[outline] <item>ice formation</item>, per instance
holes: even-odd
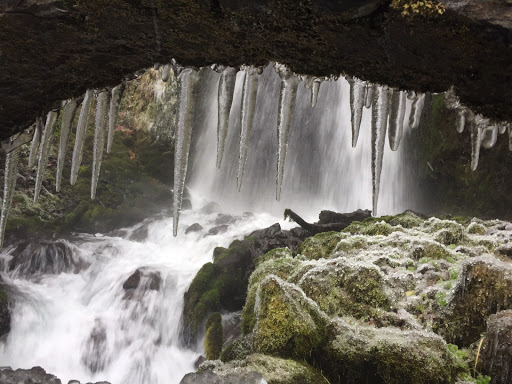
[[[227,67],[222,70],[219,81],[218,90],[218,115],[217,138],[217,168],[221,167],[224,150],[228,129],[230,112],[232,104],[237,72],[235,68]]]
[[[112,146],[116,127],[118,118],[120,104],[125,88],[125,84],[124,82],[119,85],[113,88],[111,93],[110,106],[108,118],[108,128],[107,149],[107,153],[110,153]]]
[[[409,126],[414,129],[418,128],[420,121],[425,101],[425,94],[417,94],[414,99],[411,108],[409,119]]]
[[[5,232],[6,224],[14,193],[16,183],[18,168],[19,159],[20,147],[17,147],[6,155],[5,165],[4,182],[4,190],[1,214],[0,219],[0,249],[3,245],[4,236]]]
[[[396,90],[397,91],[390,91],[392,92],[390,108],[389,127],[388,135],[389,139],[389,145],[392,151],[396,151],[398,148],[402,137],[405,112],[406,104],[406,96],[405,92]]]
[[[371,106],[374,98],[374,94],[375,86],[372,84],[367,83],[365,90],[365,101],[364,105],[368,110]]]
[[[352,147],[355,148],[357,144],[359,134],[363,111],[363,106],[365,105],[366,87],[365,83],[358,79],[357,78],[347,77],[350,87],[350,100],[351,116],[352,138]]]
[[[75,141],[73,154],[72,158],[72,162],[70,180],[70,184],[73,185],[76,183],[78,174],[82,160],[83,148],[85,140],[89,117],[94,97],[94,90],[87,90],[85,94],[80,113],[76,131],[75,136]]]
[[[371,126],[371,139],[372,157],[371,161],[372,177],[372,194],[373,198],[372,211],[373,215],[377,216],[377,208],[380,185],[380,179],[382,168],[383,157],[387,126],[388,117],[389,95],[389,91],[387,86],[376,86],[373,100]]]
[[[321,78],[309,76],[305,78],[305,86],[306,88],[311,90],[311,106],[314,108],[316,105],[318,100],[318,96],[322,80]]]
[[[190,68],[186,68],[181,71],[177,77],[179,97],[178,104],[178,113],[175,140],[174,167],[173,215],[173,235],[177,236],[179,220],[179,216],[181,209],[185,181],[188,163],[188,159],[191,141],[194,113],[196,94],[196,87],[199,77],[198,72]]]
[[[285,66],[280,64],[276,64],[275,68],[281,79],[281,83],[279,103],[277,132],[278,144],[277,165],[276,188],[276,200],[280,201],[281,189],[283,180],[286,157],[288,146],[289,132],[292,125],[299,79],[290,69]]]
[[[37,169],[36,182],[34,194],[34,202],[37,202],[43,182],[45,178],[45,174],[47,166],[50,149],[54,135],[59,111],[55,110],[51,110],[47,115],[46,122],[43,132],[42,132],[38,158],[38,165]]]
[[[457,118],[456,125],[457,123],[457,128],[456,128],[458,133],[462,133],[464,130],[466,122],[466,118],[468,113],[466,109],[464,108],[458,108],[457,111]]]
[[[62,121],[61,126],[59,147],[58,154],[58,158],[56,176],[56,191],[59,192],[60,190],[62,178],[62,174],[64,166],[65,158],[68,145],[73,122],[78,106],[78,101],[75,99],[70,99],[63,102],[62,105]]]
[[[476,115],[475,119],[471,120],[469,124],[471,137],[471,147],[472,151],[471,156],[471,166],[472,172],[476,170],[478,166],[480,150],[481,142],[481,134],[482,132],[476,120],[480,119],[480,116]]]
[[[37,158],[40,142],[41,137],[41,133],[43,129],[43,121],[42,117],[38,117],[36,120],[35,125],[34,132],[30,148],[28,164],[29,168],[33,168],[36,164]]]
[[[237,187],[239,191],[241,190],[244,173],[247,160],[249,141],[255,114],[259,77],[258,70],[253,66],[245,66],[241,68],[244,70],[244,80],[242,93],[241,114],[240,145],[238,170],[237,179]]]
[[[167,64],[162,67],[161,78],[163,82],[167,82],[170,76],[171,66],[170,64]]]
[[[482,139],[481,143],[482,147],[486,148],[487,149],[494,147],[497,141],[498,135],[498,127],[495,125],[489,125],[485,128],[483,128],[482,133]]]
[[[98,93],[96,110],[95,129],[93,151],[93,160],[91,184],[91,199],[95,198],[97,186],[99,178],[105,143],[105,135],[107,127],[109,113],[110,95],[110,90],[104,90]]]

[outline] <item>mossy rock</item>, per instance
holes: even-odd
[[[255,310],[257,319],[253,337],[253,347],[255,351],[272,355],[302,359],[310,356],[312,351],[316,350],[324,342],[327,317],[319,308],[317,304],[306,296],[297,286],[286,282],[274,275],[269,275],[261,283],[258,289],[256,300],[257,304]]]
[[[211,360],[215,360],[219,358],[221,353],[224,340],[224,332],[222,322],[222,318],[220,313],[217,312],[210,315],[207,320],[206,325],[206,332],[205,343],[204,341],[206,359]]]
[[[467,226],[466,231],[469,234],[480,235],[484,235],[487,231],[487,229],[483,224],[475,222],[472,222]]]
[[[256,269],[250,277],[246,302],[243,309],[242,316],[242,332],[246,335],[252,331],[256,323],[255,305],[257,292],[259,285],[267,275],[273,274],[285,280],[289,278],[300,265],[300,261],[291,257],[291,252],[287,249],[279,249],[270,252],[256,260],[260,260]]]
[[[447,304],[439,317],[433,325],[434,330],[441,335],[449,342],[465,348],[478,340],[486,328],[486,321],[489,316],[501,310],[512,309],[512,302],[509,297],[512,290],[512,267],[510,263],[503,262],[492,257],[482,256],[470,259],[463,263],[462,269],[452,293],[447,299]]]
[[[349,233],[355,235],[355,234],[371,236],[387,236],[394,232],[400,232],[404,230],[400,227],[391,225],[381,218],[369,218],[360,223],[356,221],[352,223],[346,228],[342,232]]]
[[[444,246],[437,242],[432,240],[422,240],[412,244],[414,245],[410,256],[414,260],[422,260],[420,259],[435,260],[444,259],[448,261],[449,260],[453,259],[453,256],[448,249],[447,250]]]
[[[231,343],[223,349],[220,355],[220,360],[223,362],[227,362],[235,360],[242,360],[252,353],[252,346],[253,342],[252,333],[250,335],[243,336],[236,340]]]
[[[295,274],[292,281],[297,283],[307,296],[315,301],[323,311],[332,316],[344,316],[348,315],[367,320],[376,316],[378,308],[387,311],[390,307],[390,301],[385,291],[383,277],[378,267],[370,264],[366,265],[356,263],[344,258],[325,261],[323,264],[317,264],[303,275]]]
[[[302,243],[298,249],[298,254],[300,254],[311,260],[316,260],[322,258],[329,258],[335,250],[336,246],[341,239],[346,237],[338,232],[324,232],[326,233],[321,233],[307,239]]]
[[[266,355],[257,353],[248,356],[241,361],[235,361],[225,364],[217,364],[213,366],[214,372],[224,376],[234,372],[241,374],[245,374],[249,372],[258,372],[264,377],[268,384],[327,384],[326,379],[319,372],[309,365],[303,362]]]
[[[343,383],[351,384],[362,383],[384,383],[397,384],[408,383],[413,384],[453,383],[457,374],[457,364],[444,341],[439,337],[431,333],[419,331],[405,331],[395,328],[376,328],[358,324],[351,324],[339,319],[329,324],[328,331],[330,338],[322,358],[322,363],[327,375],[334,383],[340,377],[344,378]]]

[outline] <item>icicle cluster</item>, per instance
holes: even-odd
[[[99,93],[97,99],[95,127],[93,150],[93,161],[91,185],[91,199],[95,199],[96,192],[103,156],[106,129],[108,121],[110,98],[110,90],[104,90]]]
[[[363,112],[363,107],[365,104],[367,92],[367,85],[363,82],[357,78],[347,77],[350,87],[350,100],[351,116],[352,138],[352,147],[355,148],[357,144],[360,128]]]
[[[471,139],[471,168],[474,172],[478,167],[481,148],[489,149],[494,147],[498,139],[498,134],[505,134],[508,129],[509,137],[509,150],[512,151],[512,123],[508,122],[496,122],[484,117],[479,114],[475,114],[468,108],[460,103],[459,99],[456,95],[454,88],[452,86],[445,94],[445,103],[447,108],[455,110],[457,115],[456,126],[457,133],[463,133],[467,126],[469,130]]]

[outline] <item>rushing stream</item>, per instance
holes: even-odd
[[[60,242],[73,252],[66,272],[57,275],[37,272],[55,270],[57,263],[49,264],[32,256],[31,265],[21,264],[13,270],[1,275],[13,291],[15,301],[11,331],[5,343],[0,345],[0,364],[20,368],[39,366],[56,375],[65,383],[72,378],[83,382],[105,380],[115,384],[177,384],[185,374],[194,370],[193,363],[202,351],[200,346],[195,350],[186,349],[180,342],[179,333],[184,293],[199,268],[212,259],[212,249],[217,246],[228,246],[231,241],[257,229],[266,227],[280,220],[267,214],[244,215],[222,235],[204,236],[213,225],[218,213],[206,214],[196,210],[183,212],[179,236],[172,237],[172,217],[153,218],[129,229],[118,232],[119,236],[81,235]],[[139,286],[134,290],[125,290],[122,285],[139,267],[143,271]],[[199,222],[205,227],[202,231],[185,234],[185,229],[194,222]],[[141,241],[129,240],[139,233],[143,233],[147,227],[147,237]],[[1,257],[8,261],[13,248],[6,248]],[[289,228],[291,223],[280,223]]]

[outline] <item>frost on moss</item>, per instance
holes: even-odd
[[[256,319],[256,326],[254,332],[253,346],[255,351],[272,355],[297,358],[306,358],[323,343],[325,336],[325,328],[327,321],[327,316],[321,311],[316,303],[307,297],[301,289],[294,285],[286,282],[274,275],[269,275],[261,283],[258,288],[255,307]]]
[[[211,360],[215,360],[219,358],[222,348],[224,341],[224,332],[222,324],[222,318],[220,313],[217,312],[210,315],[207,320],[206,325],[206,332],[205,343],[204,341],[206,359]]]
[[[337,232],[324,232],[316,235],[305,240],[298,249],[298,253],[306,257],[306,258],[314,260],[322,258],[327,258],[331,256],[337,245],[340,240],[346,237],[341,234]]]
[[[286,359],[256,353],[246,357],[243,361],[235,361],[225,364],[219,362],[215,363],[211,366],[207,366],[204,368],[213,368],[213,371],[219,375],[224,376],[234,372],[243,375],[252,372],[257,372],[261,374],[269,384],[323,384],[327,383],[324,377],[312,367],[305,363],[292,360]]]
[[[477,222],[472,222],[467,226],[466,230],[468,234],[472,234],[483,235],[487,232],[487,228],[482,224]]]
[[[326,350],[324,366],[329,368],[328,377],[343,377],[346,383],[377,382],[383,382],[393,384],[410,383],[421,384],[444,383],[453,383],[456,374],[455,363],[444,341],[434,334],[422,331],[403,331],[397,328],[377,328],[348,323],[338,318],[329,325],[328,333],[331,337]]]

